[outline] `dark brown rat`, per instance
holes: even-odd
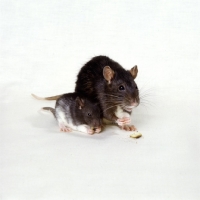
[[[82,67],[77,77],[75,91],[81,94],[86,96],[96,102],[100,104],[103,115],[104,118],[110,121],[115,122],[122,128],[126,130],[135,130],[135,126],[129,125],[130,121],[130,116],[133,108],[139,105],[139,91],[137,86],[134,80],[136,78],[138,71],[137,66],[135,66],[130,70],[125,70],[120,64],[105,56],[98,56],[93,58]]]
[[[81,96],[76,93],[69,93],[61,96],[56,102],[55,109],[54,109],[50,107],[43,107],[43,110],[48,110],[52,112],[57,120],[61,131],[68,132],[72,130],[75,130],[91,134],[96,133],[94,132],[98,133],[101,131],[102,119],[101,113],[100,110],[99,105],[93,103],[86,98],[81,97]]]
[[[117,123],[122,129],[131,131],[137,129],[132,125],[130,125],[130,118],[133,108],[139,105],[139,91],[134,79],[136,78],[138,71],[137,65],[129,70],[125,70],[121,65],[108,57],[104,56],[96,56],[89,61],[83,66],[78,74],[75,88],[75,92],[82,95],[87,97],[95,103],[99,103],[104,118],[109,121]],[[55,100],[60,96],[56,96],[52,97],[47,97],[42,99],[51,100]]]

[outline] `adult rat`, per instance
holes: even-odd
[[[44,110],[48,110],[52,112],[57,120],[61,131],[68,132],[75,130],[91,134],[97,133],[101,132],[102,120],[101,114],[99,106],[90,101],[86,98],[81,97],[76,93],[69,93],[61,96],[56,102],[55,109],[50,107],[45,107],[41,108]]]
[[[96,56],[86,63],[81,69],[78,74],[75,88],[75,92],[87,97],[94,102],[99,103],[102,112],[105,119],[112,122],[117,123],[120,128],[129,131],[133,131],[137,129],[132,125],[130,125],[130,118],[132,111],[132,109],[138,106],[140,101],[139,96],[139,92],[135,79],[137,75],[138,71],[137,65],[133,67],[129,70],[125,70],[120,64],[106,56]],[[52,100],[56,100],[60,95],[56,96],[43,98],[40,99]]]

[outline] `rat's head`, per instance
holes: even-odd
[[[106,96],[108,102],[113,102],[116,106],[120,106],[121,107],[125,110],[129,112],[131,112],[133,108],[138,106],[139,104],[139,92],[136,82],[135,84],[135,79],[137,75],[138,71],[137,66],[135,66],[130,70],[127,71],[122,68],[119,68],[116,73],[116,71],[112,70],[109,66],[105,66],[103,70],[103,75],[106,82],[106,84],[104,92]]]
[[[92,128],[100,128],[102,125],[102,118],[100,108],[98,104],[92,102],[85,98],[83,98],[77,97],[76,100],[77,105],[79,110],[80,110],[83,123],[84,123],[91,127]]]

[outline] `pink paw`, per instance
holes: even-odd
[[[60,127],[60,131],[65,132],[71,132],[72,130],[72,129],[62,124],[60,124],[59,127]]]
[[[122,118],[117,119],[116,123],[120,126],[121,126],[125,125],[130,124],[131,120],[130,118],[126,117]]]
[[[101,127],[97,127],[99,128],[95,128],[95,133],[100,133],[101,131]]]
[[[94,130],[89,128],[87,129],[87,133],[91,135],[94,134]]]

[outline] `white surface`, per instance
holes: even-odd
[[[0,199],[4,200],[11,199],[25,200],[30,199],[67,199],[71,200],[82,199],[90,200],[119,199],[200,199],[200,102],[200,4],[198,0],[185,0],[153,1],[143,0],[137,1],[129,0],[117,1],[113,0],[83,1],[54,0],[50,1],[0,0],[0,7],[0,100],[1,119],[0,124]],[[32,98],[29,94],[34,93],[41,96],[53,95],[73,91],[77,74],[81,66],[92,57],[99,54],[107,55],[117,61],[127,69],[137,64],[139,68],[139,73],[136,80],[147,101],[145,107],[141,105],[134,112],[132,119],[133,123],[144,136],[137,140],[129,138],[129,133],[120,130],[116,127],[107,127],[102,133],[91,136],[80,133],[60,133],[54,119],[51,115],[37,112],[43,106],[53,106],[55,102],[39,101]]]

